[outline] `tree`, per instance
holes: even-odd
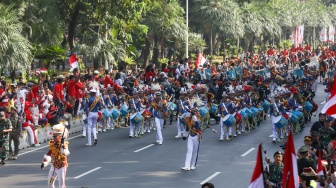
[[[0,60],[1,64],[0,67],[1,69],[8,68],[11,72],[11,77],[14,82],[15,70],[27,70],[31,66],[32,58],[32,47],[29,41],[22,34],[23,29],[23,25],[20,21],[17,10],[13,9],[13,6],[6,6],[0,3],[0,40],[2,41],[0,44]]]

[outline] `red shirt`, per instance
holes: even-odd
[[[267,52],[268,57],[269,56],[274,55],[274,50],[273,49],[269,49]]]
[[[290,52],[295,52],[293,53],[297,52],[297,49],[294,47],[292,47],[290,50]]]
[[[56,99],[60,99],[60,100],[64,101],[64,97],[63,90],[64,89],[63,84],[57,83],[56,84],[54,87],[54,91],[53,95]],[[57,96],[58,94],[58,98]]]
[[[307,50],[311,51],[311,46],[307,45],[306,47],[305,45],[305,50]]]
[[[282,50],[282,55],[287,56],[288,56],[289,53],[288,50],[284,50],[283,52]]]
[[[112,87],[114,83],[110,77],[109,75],[106,75],[103,81],[104,85],[104,88],[107,88],[108,86],[109,83],[111,87]]]
[[[146,80],[149,80],[152,75],[152,79],[153,78],[155,77],[155,73],[151,71],[145,73]]]
[[[84,85],[82,82],[77,82],[74,86],[76,93],[76,99],[83,98],[84,97],[84,93],[82,89]]]
[[[28,102],[32,102],[32,101],[34,98],[36,102],[37,101],[35,95],[32,91],[29,91],[27,94],[26,99]]]
[[[70,97],[75,98],[76,94],[76,90],[74,86],[76,83],[76,81],[74,80],[70,80],[67,85],[67,88],[69,96],[72,96]]]
[[[303,50],[302,46],[298,46],[300,47],[296,47],[298,48],[295,50],[300,51],[302,52]]]

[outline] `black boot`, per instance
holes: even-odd
[[[97,145],[97,139],[94,140],[94,145]]]

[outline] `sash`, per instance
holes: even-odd
[[[92,103],[89,108],[89,112],[95,107],[99,100],[98,96],[97,98],[96,96],[94,100]]]

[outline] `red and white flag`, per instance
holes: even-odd
[[[333,89],[331,92],[332,92],[329,99],[326,103],[321,111],[321,113],[323,113],[333,117],[336,118],[336,82],[334,82]],[[334,77],[334,81],[336,78],[336,74]]]
[[[329,26],[328,37],[328,41],[334,43],[335,28],[333,25],[331,25]]]
[[[47,69],[43,68],[41,68],[39,69],[40,73],[44,73],[43,74],[47,73]]]
[[[323,168],[322,163],[326,163],[327,165],[327,161],[323,160],[322,162],[321,157],[322,159],[321,154],[321,152],[319,152],[318,160],[317,173],[317,174],[321,176],[322,175],[324,175],[323,170]],[[316,187],[317,188],[322,188],[324,187],[320,186],[319,182]]]
[[[290,130],[290,132],[287,141],[285,154],[284,165],[285,163],[283,170],[282,183],[282,187],[295,188],[299,188],[298,173],[297,161],[294,144],[292,133]]]
[[[77,59],[75,54],[74,54],[72,55],[71,55],[69,59],[70,69],[71,71],[79,66],[78,65]]]
[[[199,52],[195,63],[197,69],[198,67],[198,66],[202,65],[203,67],[203,65],[206,61],[206,60],[200,52]]]
[[[328,40],[327,31],[326,27],[323,27],[320,32],[319,34],[320,38],[321,43],[322,42],[326,42]]]
[[[262,152],[261,154],[262,148],[261,150],[262,145],[260,143],[258,150],[256,161],[256,165],[252,176],[250,184],[248,188],[265,188],[263,173]]]

